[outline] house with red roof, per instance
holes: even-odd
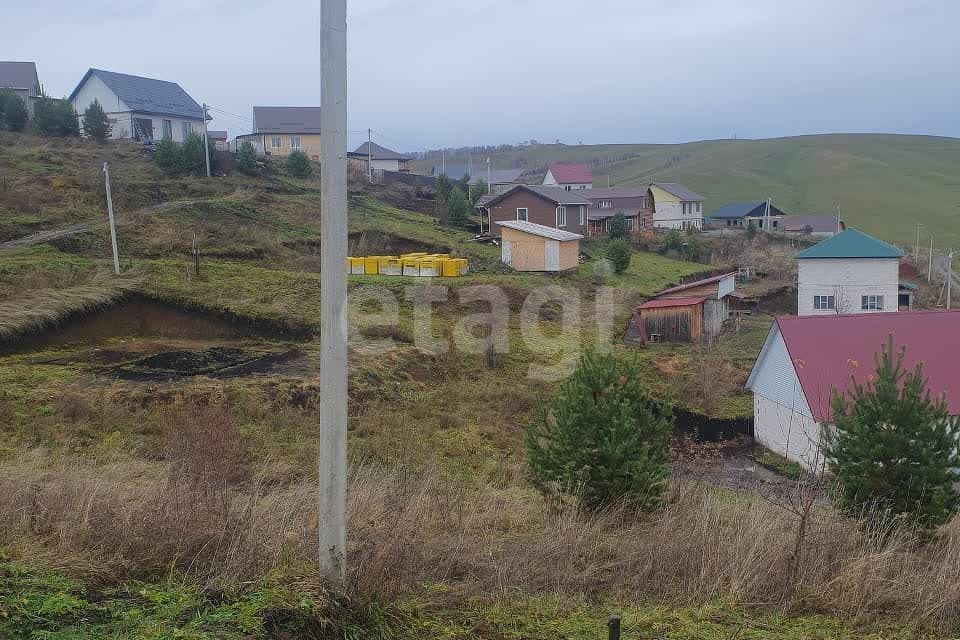
[[[545,186],[555,186],[570,190],[592,189],[593,185],[593,175],[587,164],[583,163],[554,163],[549,167],[542,183]]]
[[[960,327],[960,311],[915,311],[890,314],[829,315],[819,316],[783,316],[776,318],[746,384],[754,395],[754,438],[763,446],[808,468],[820,468],[824,463],[822,448],[825,430],[832,422],[831,399],[834,392],[845,394],[852,390],[854,383],[868,384],[876,370],[876,359],[891,338],[895,349],[904,353],[904,367],[911,370],[921,364],[932,398],[945,398],[951,415],[960,415]]]
[[[729,316],[729,297],[734,293],[736,273],[729,273],[687,283],[661,291],[652,299],[635,308],[632,323],[632,333],[642,342],[690,342],[718,335],[724,322]]]

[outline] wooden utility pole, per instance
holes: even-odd
[[[108,211],[108,216],[110,228],[114,265],[116,274],[120,275],[120,268],[114,212],[108,163],[104,162],[103,166],[103,170],[105,177],[105,183]]]
[[[346,0],[322,0],[321,5],[321,185],[321,235],[324,240],[321,255],[321,335],[319,485],[319,564],[323,575],[334,584],[343,584],[346,575],[346,503],[347,371],[347,282],[345,265],[347,256],[347,64]]]
[[[209,149],[207,129],[207,105],[205,102],[202,106],[203,110],[203,138],[204,152],[206,167],[206,174],[209,179],[211,176],[211,170]]]

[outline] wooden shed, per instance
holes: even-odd
[[[688,283],[662,291],[651,300],[637,307],[634,312],[633,324],[642,342],[688,342],[719,334],[724,321],[729,317],[729,298],[735,291],[735,272]]]
[[[579,265],[579,241],[584,237],[578,234],[526,221],[501,221],[501,261],[518,271],[538,271],[555,272],[575,268]]]

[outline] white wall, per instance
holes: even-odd
[[[132,127],[128,106],[98,77],[94,75],[89,77],[74,97],[72,104],[80,117],[81,125],[83,120],[83,113],[95,100],[99,101],[111,123],[111,138],[116,139],[132,137]]]
[[[703,209],[702,204],[698,214],[695,203],[687,203],[689,212],[684,214],[683,202],[656,201],[653,216],[653,224],[654,228],[683,229],[685,222],[687,228],[703,229]]]
[[[835,313],[869,313],[861,308],[861,295],[884,295],[884,312],[896,312],[899,287],[899,259],[802,259],[798,261],[798,315],[831,315]],[[837,311],[814,309],[814,297],[818,295],[835,295]]]
[[[570,190],[576,190],[593,189],[593,183],[572,183],[560,185],[550,170],[548,170],[541,185],[548,186],[561,186]]]

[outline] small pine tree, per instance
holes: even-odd
[[[666,250],[676,250],[678,251],[682,248],[683,242],[679,231],[675,229],[671,229],[665,236],[664,246]]]
[[[256,151],[254,147],[248,140],[242,143],[238,152],[237,163],[237,170],[241,173],[247,175],[256,175],[258,171]]]
[[[835,429],[828,433],[826,452],[828,464],[838,481],[837,505],[850,514],[875,513],[901,517],[923,528],[932,528],[944,523],[957,511],[960,501],[956,487],[960,458],[957,447],[960,440],[960,419],[950,417],[944,399],[931,399],[920,364],[911,372],[903,368],[904,349],[895,353],[892,336],[876,359],[876,373],[866,385],[855,384],[849,399],[835,392],[831,402]]]
[[[307,178],[312,174],[313,168],[309,158],[306,154],[299,150],[295,150],[288,155],[287,160],[287,168],[290,174],[299,178]]]
[[[487,194],[489,190],[488,185],[484,180],[480,180],[474,185],[473,185],[470,191],[470,199],[471,205],[476,206],[482,196]]]
[[[470,202],[465,194],[458,186],[453,188],[448,200],[448,222],[452,225],[461,227],[465,226],[469,220],[471,208]]]
[[[101,105],[96,98],[87,108],[84,113],[83,120],[83,130],[85,135],[92,138],[98,142],[105,142],[111,134],[112,128],[110,122]]]
[[[182,175],[191,175],[198,176],[206,174],[206,160],[204,154],[204,149],[203,138],[195,132],[191,132],[186,138],[179,148],[178,160],[179,160],[176,172]]]
[[[437,176],[434,182],[434,189],[438,200],[445,203],[449,198],[453,189],[453,185],[449,178],[444,174]]]
[[[26,126],[29,116],[27,109],[19,95],[11,90],[0,90],[0,130],[4,129],[15,132],[22,132]]]
[[[631,261],[632,250],[627,240],[620,238],[609,242],[606,249],[606,256],[611,263],[614,271],[618,275],[623,273],[629,268]]]
[[[79,118],[71,103],[66,100],[61,100],[44,97],[39,97],[34,103],[34,125],[38,133],[48,136],[71,137],[79,136]]]
[[[635,372],[620,364],[612,354],[589,352],[580,357],[575,374],[561,385],[558,397],[542,419],[529,427],[525,436],[530,479],[548,498],[561,499],[575,495],[586,508],[597,509],[624,499],[644,510],[652,510],[661,503],[668,475],[669,443],[673,419],[671,406],[653,398],[642,386]]]
[[[161,140],[156,146],[154,156],[154,161],[161,170],[170,175],[179,173],[181,166],[180,149],[178,145],[171,140]]]
[[[627,220],[622,212],[618,212],[608,220],[607,226],[608,234],[611,239],[625,239],[629,238],[629,230]]]
[[[749,239],[753,239],[757,234],[758,230],[752,219],[748,224],[747,231],[747,235]]]

